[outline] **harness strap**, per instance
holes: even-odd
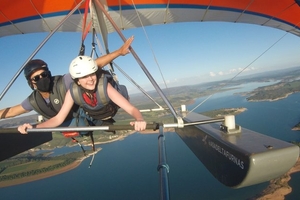
[[[90,0],[86,0],[85,6],[85,10],[84,14],[83,23],[82,28],[83,26],[82,33],[82,41],[84,41],[87,35],[89,29],[91,25],[91,22],[89,22],[88,28],[86,28],[86,24],[88,11],[90,2]]]
[[[105,76],[104,73],[105,72],[101,73],[101,77],[98,82],[97,91],[99,92],[100,100],[104,105],[106,102],[107,102],[105,92],[103,92],[107,89],[104,89],[104,80],[105,82],[104,77]]]
[[[81,148],[85,156],[86,156],[86,155],[85,151],[83,147],[78,141],[79,140],[77,140],[73,137],[72,136],[72,140],[76,142],[77,142],[77,143]]]
[[[80,146],[82,150],[84,155],[86,156],[85,150],[78,140],[75,139],[76,136],[79,136],[79,132],[63,132],[61,133],[65,136],[63,137],[70,138],[71,138],[73,142],[75,142]]]
[[[84,16],[83,16],[82,33],[82,40],[80,49],[79,54],[80,55],[84,55],[85,53],[85,48],[84,41],[89,31],[92,24],[92,20],[89,22],[87,26],[86,27],[87,21],[86,23],[87,19],[87,16],[89,8],[90,2],[90,0],[86,0],[85,7]]]
[[[73,82],[72,87],[73,96],[72,96],[74,100],[74,102],[80,106],[82,106],[82,103],[79,102],[81,102],[80,95],[82,94],[80,94],[78,86],[74,83]]]
[[[93,57],[94,53],[95,54],[97,59],[99,57],[95,47],[96,43],[95,44],[96,31],[94,27],[93,28],[92,31],[93,29],[92,40],[92,49],[90,57],[94,58]]]
[[[12,107],[9,107],[5,109],[0,118],[0,119],[4,119],[6,116],[6,115],[10,109]]]
[[[92,148],[94,152],[95,150],[95,146],[94,141],[93,132],[90,132],[90,136],[92,143]]]

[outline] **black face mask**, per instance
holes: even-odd
[[[51,83],[51,79],[48,77],[43,77],[45,78],[40,78],[36,83],[37,89],[42,92],[49,92],[51,88],[50,89]]]

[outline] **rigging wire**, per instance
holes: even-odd
[[[152,101],[160,108],[162,108],[162,106],[155,101],[148,93],[133,80],[127,73],[123,70],[114,62],[113,63],[118,70],[131,82],[146,96]]]
[[[90,20],[87,25],[87,20],[90,4],[90,0],[86,0],[85,5],[84,13],[82,23],[82,32],[81,45],[79,53],[79,55],[84,55],[85,53],[85,47],[84,42],[92,24],[93,19],[91,16],[91,20]]]
[[[136,12],[136,14],[138,18],[141,25],[141,27],[144,33],[149,45],[151,51],[154,58],[154,60],[159,70],[161,76],[163,80],[165,87],[165,88],[169,88],[167,86],[167,84],[164,77],[157,59],[152,46],[146,30],[140,17],[140,15],[137,10],[136,6],[134,2],[134,0],[132,0],[132,3],[134,8]]]
[[[164,110],[162,106],[155,101],[147,92],[134,81],[131,77],[114,62],[112,60],[111,65],[108,65],[108,67],[110,71],[113,76],[114,80],[118,83],[119,82],[116,74],[115,73],[113,67],[112,69],[112,64],[113,65],[124,75],[127,79],[128,80],[133,84],[146,96],[152,101],[159,107],[159,110]],[[97,43],[98,47],[98,48],[101,53],[101,54],[105,54],[104,48],[103,48],[95,31],[95,29],[93,26],[93,34],[92,45],[93,47],[92,52],[95,52],[97,57],[98,57],[98,55],[95,49],[95,47],[96,43],[94,42],[95,38]]]
[[[44,23],[42,24],[47,26],[49,31],[52,31],[49,25],[42,15],[38,10],[37,8],[32,1],[33,0],[30,0],[30,2],[32,5],[32,6],[36,12],[40,17],[43,22]]]
[[[14,76],[6,86],[0,95],[0,101],[17,78],[21,73],[23,70],[25,66],[38,52],[43,46],[52,36],[62,25],[81,5],[85,0],[82,0],[62,19],[59,23],[40,44],[36,49],[28,58],[25,62],[16,73]]]
[[[297,27],[300,22],[299,22],[289,31],[288,31],[283,35],[268,48],[264,51],[256,58],[251,62],[243,69],[239,72],[226,83],[225,83],[223,87],[220,88],[223,88],[231,82],[244,71],[261,57],[274,46],[280,41],[289,33],[295,29],[295,27]],[[201,102],[194,108],[189,112],[188,111],[187,115],[191,113],[191,112],[197,108],[210,98],[210,97],[214,95],[213,93],[212,95],[211,95],[203,101]],[[292,4],[285,8],[285,10],[277,14],[277,16],[279,15],[291,8],[296,2],[293,2]],[[276,17],[276,16],[274,16],[268,20],[264,23],[261,25],[264,25]],[[254,1],[255,0],[252,0],[248,5],[246,9],[242,12],[244,13],[247,9]],[[237,18],[239,19],[241,16],[241,15]],[[237,23],[237,20],[236,21]]]
[[[186,116],[187,116],[196,109],[204,103],[210,98],[214,95],[212,94],[210,95],[209,95],[206,99],[201,102],[190,111],[188,112]]]
[[[137,83],[119,66],[113,61],[112,60],[111,65],[108,65],[108,67],[110,71],[113,76],[114,80],[118,83],[118,79],[116,74],[115,73],[113,68],[111,68],[113,64],[127,79],[128,80],[134,85],[146,96],[160,108],[158,109],[148,109],[154,111],[160,110],[164,110],[164,108],[156,101]],[[104,49],[101,44],[98,37],[97,36],[96,32],[95,34],[95,30],[93,27],[93,32],[92,47],[93,45],[92,53],[93,55],[93,51],[95,53],[98,58],[98,55],[95,49],[95,44],[94,40],[96,39],[96,40],[98,47],[99,51],[103,54],[104,54]]]
[[[270,46],[257,57],[245,67],[230,79],[226,81],[224,85],[220,88],[223,88],[231,82],[243,72],[255,62],[267,52],[272,48],[288,34],[290,32],[287,32],[283,35]],[[201,102],[195,107],[190,111],[186,114],[188,115],[197,108],[205,102],[215,94],[216,93],[213,93],[204,100]]]
[[[112,65],[108,65],[110,71],[113,76],[114,79],[117,83],[118,81],[118,79],[116,74],[115,73],[113,68],[112,67],[113,64],[125,77],[128,80],[134,85],[146,96],[160,108],[158,109],[148,109],[153,111],[162,110],[166,110],[156,101],[137,83],[119,66],[113,61],[112,60]],[[93,28],[93,36],[92,45],[93,47],[92,51],[92,55],[94,51],[94,53],[98,58],[98,55],[95,48],[95,41],[94,43],[95,37],[98,47],[99,51],[103,54],[104,54],[104,49],[101,44],[98,37],[97,36],[96,32],[95,34],[95,29]]]
[[[102,46],[100,42],[98,37],[97,36],[96,32],[94,32],[93,40],[93,44],[96,45],[96,43],[94,43],[94,39],[96,39],[96,40],[98,47],[99,50],[102,55],[105,55],[106,54],[103,47]],[[110,72],[113,77],[114,81],[118,84],[119,84],[118,78],[116,73],[115,73],[112,65],[111,63],[106,66],[108,67]],[[92,29],[95,31],[95,28]],[[98,58],[98,53],[97,56]]]
[[[130,47],[131,53],[134,57],[147,77],[150,81],[162,99],[166,104],[170,110],[173,116],[177,119],[178,125],[183,126],[183,121],[181,117],[179,116],[170,102],[166,97],[157,83],[150,73],[141,60],[136,53],[132,47]],[[101,9],[103,13],[114,28],[118,34],[125,43],[126,39],[114,21],[105,9],[103,5],[99,0],[94,1],[96,2],[97,6]]]

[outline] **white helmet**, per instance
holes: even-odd
[[[78,56],[72,61],[69,68],[69,72],[72,78],[73,79],[80,78],[93,73],[97,71],[98,69],[98,67],[95,61],[91,57],[87,56]]]

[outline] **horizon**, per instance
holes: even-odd
[[[300,66],[295,66],[297,67],[293,67],[281,69],[275,69],[267,71],[261,72],[255,74],[242,76],[237,80],[230,80],[233,81],[241,81],[246,80],[251,77],[256,76],[259,74],[266,74],[270,72],[281,71],[293,71],[293,69],[300,68]],[[209,84],[213,85],[215,84],[219,84],[223,82],[228,82],[228,80],[224,79],[225,80],[213,81],[201,83],[192,84],[188,85],[177,86],[165,88],[161,88],[163,93],[165,91],[166,91],[169,89],[174,89],[182,87],[187,87],[191,86],[191,87],[200,85],[198,86]],[[37,115],[39,114],[34,111],[31,111],[31,112],[23,114],[22,115],[11,118],[4,119],[0,120],[0,127],[1,125],[1,121],[3,124],[6,120],[10,120],[17,119],[26,117],[28,116]],[[142,93],[131,93],[133,94],[128,94],[133,98],[139,98],[142,96],[146,96]],[[160,97],[159,95],[155,89],[147,91],[145,91],[149,94],[150,93],[156,93],[157,96]],[[220,86],[223,88],[227,86],[225,85]],[[256,81],[252,81],[250,82],[254,82]],[[268,78],[272,79],[271,77]],[[280,75],[282,75],[281,73]],[[258,76],[257,78],[259,78]],[[283,75],[284,77],[284,74]]]
[[[132,36],[136,37],[131,45],[161,89],[186,85],[191,85],[215,81],[230,80],[238,74],[238,77],[262,72],[299,66],[300,41],[299,37],[283,31],[268,27],[264,27],[251,24],[238,24],[227,22],[186,22],[144,27],[146,34],[142,28],[131,29],[122,31],[126,38]],[[0,52],[1,66],[4,70],[1,76],[2,80],[0,84],[3,91],[12,78],[28,57],[46,36],[49,33],[35,33],[31,34],[9,36],[0,38],[0,45],[7,48],[1,48]],[[67,74],[70,61],[78,54],[81,41],[81,33],[55,33],[33,59],[39,58],[46,61],[53,75]],[[145,91],[155,90],[144,73],[140,68],[131,54],[113,60]],[[28,86],[22,72],[3,97],[1,104],[1,109],[21,103],[32,91]],[[126,85],[130,94],[138,93],[138,89],[130,82],[115,68],[120,84]],[[123,43],[116,33],[111,33],[108,38],[111,52],[118,49]],[[90,51],[90,33],[85,42],[87,55]],[[239,74],[242,69],[246,70]]]

